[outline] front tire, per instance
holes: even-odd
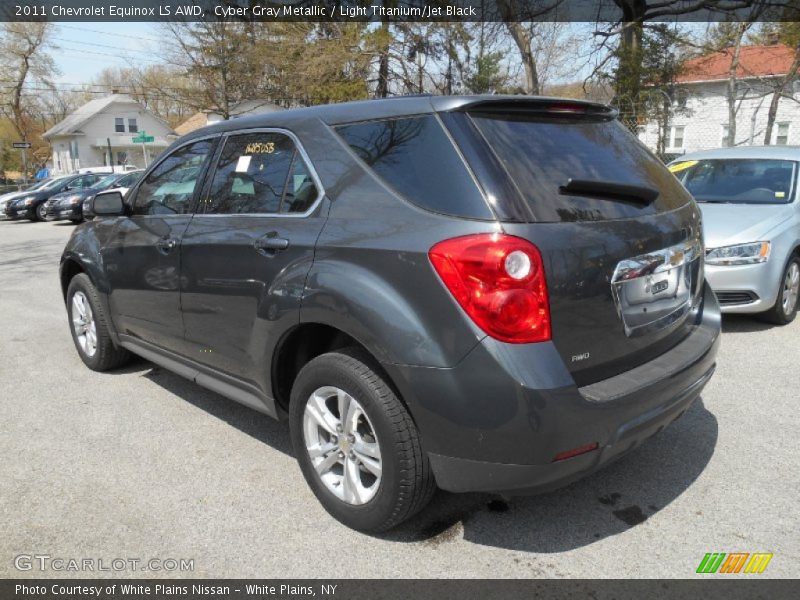
[[[304,477],[320,502],[333,517],[353,529],[368,532],[386,531],[414,515],[428,503],[436,488],[427,456],[422,449],[419,434],[409,413],[380,374],[367,354],[354,347],[320,355],[304,366],[296,378],[291,394],[290,421],[292,443]]]
[[[35,210],[35,219],[33,220],[40,221],[46,221],[47,215],[47,208],[44,202],[38,205]]]
[[[122,366],[130,359],[130,354],[126,349],[115,346],[111,338],[108,325],[108,318],[103,309],[98,292],[87,275],[82,273],[73,277],[68,287],[67,296],[67,309],[73,341],[80,357],[86,366],[95,371],[106,371]]]
[[[798,307],[798,296],[800,296],[800,257],[793,255],[789,260],[784,270],[779,286],[778,295],[775,304],[770,310],[763,314],[764,319],[772,323],[779,325],[785,325],[792,322],[795,319]]]

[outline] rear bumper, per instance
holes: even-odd
[[[552,344],[506,345],[485,338],[460,364],[452,369],[424,369],[417,367],[398,367],[395,379],[420,429],[439,487],[453,492],[486,491],[525,494],[550,490],[574,481],[603,466],[663,429],[687,410],[714,373],[721,319],[715,298],[707,285],[703,308],[694,315],[695,326],[691,334],[657,359],[614,377],[582,388],[575,385]],[[556,454],[597,442],[597,450],[554,463]]]

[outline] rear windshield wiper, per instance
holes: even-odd
[[[566,184],[559,187],[559,193],[566,195],[588,196],[647,205],[654,201],[659,196],[659,190],[650,187],[618,183],[609,181],[593,180],[569,179]]]

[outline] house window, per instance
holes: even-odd
[[[673,148],[683,148],[684,142],[684,136],[685,126],[675,126],[671,128],[671,142],[670,146]]]
[[[777,145],[787,145],[788,141],[790,123],[788,122],[777,123],[777,129],[775,143]]]
[[[684,89],[678,89],[674,95],[673,106],[680,108],[686,108],[688,99],[688,91]]]
[[[115,118],[115,132],[120,133],[124,133],[125,131],[124,122],[124,118]]]
[[[128,121],[129,132],[130,132],[134,133],[139,131],[138,130],[137,122],[136,118],[129,118]]]
[[[117,151],[117,164],[120,165],[125,165],[127,162],[127,152],[123,151],[119,151],[118,153]]]
[[[729,146],[728,140],[729,132],[729,126],[727,125],[722,125],[722,129],[721,144],[722,147],[726,147]]]

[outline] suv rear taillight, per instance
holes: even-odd
[[[543,262],[539,250],[530,242],[519,237],[496,233],[470,235],[442,241],[430,249],[429,258],[439,276],[459,304],[482,330],[493,338],[510,343],[530,343],[551,340],[550,314]]]

